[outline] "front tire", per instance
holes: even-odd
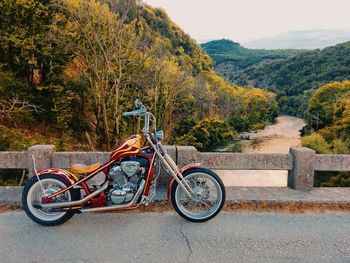
[[[192,188],[193,192],[197,194],[198,198],[195,200],[189,198],[179,184],[175,180],[171,189],[171,201],[174,208],[179,215],[187,220],[194,222],[203,222],[214,218],[221,210],[225,202],[225,188],[219,176],[209,169],[201,168],[196,168],[185,171],[183,174],[184,178]]]
[[[60,212],[47,211],[35,208],[34,204],[41,204],[41,199],[44,195],[37,177],[36,176],[32,176],[27,183],[24,188],[22,196],[22,205],[25,212],[28,216],[32,220],[37,223],[44,226],[54,226],[62,224],[68,220],[74,215],[74,211]],[[65,188],[71,184],[68,181],[61,177],[53,174],[47,174],[39,177],[45,191],[49,194],[53,194],[53,193]],[[75,190],[71,189],[57,196],[56,201],[71,201],[80,199],[80,194]]]

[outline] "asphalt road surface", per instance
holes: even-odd
[[[173,212],[160,213],[129,213],[89,214],[77,215],[65,224],[58,227],[42,227],[29,220],[23,212],[0,213],[0,262],[158,262],[350,262],[350,214],[343,213],[323,214],[286,214],[264,213],[222,213],[214,219],[206,223],[197,224],[186,222]]]

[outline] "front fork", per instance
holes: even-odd
[[[167,152],[167,151],[161,143],[157,143],[157,145],[154,144],[151,139],[149,135],[146,136],[147,140],[151,145],[164,165],[165,165],[167,169],[171,174],[180,186],[184,191],[188,197],[192,198],[195,196],[191,188],[188,183],[184,178],[177,165],[176,164]]]

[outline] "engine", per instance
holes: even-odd
[[[111,168],[109,172],[110,184],[111,186],[108,195],[107,199],[109,205],[119,204],[123,204],[131,201],[136,193],[139,187],[140,181],[145,178],[148,165],[148,160],[144,158],[138,157],[134,157],[134,158],[120,162],[114,164]]]

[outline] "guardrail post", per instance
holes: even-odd
[[[50,168],[51,166],[51,156],[55,151],[55,145],[34,145],[28,149],[28,168],[29,176],[33,176],[33,165],[32,156],[34,156],[36,164],[36,169],[39,171],[43,169]]]
[[[292,147],[289,152],[293,157],[293,165],[292,170],[289,171],[288,176],[288,187],[299,190],[312,190],[313,186],[314,178],[314,165],[315,151],[311,149],[303,147]]]
[[[178,166],[180,168],[190,163],[195,162],[198,160],[198,152],[196,148],[192,146],[166,146],[169,155],[171,156]],[[172,178],[167,175],[166,174],[164,170],[162,170],[162,173],[158,180],[157,185],[160,188],[167,188],[169,183]]]
[[[184,167],[184,166],[189,164],[198,162],[198,150],[193,146],[176,146],[177,153],[176,160],[179,167],[180,168]]]

